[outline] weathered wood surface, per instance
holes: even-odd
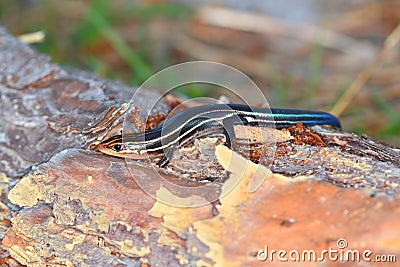
[[[330,248],[337,249],[336,242],[339,238],[346,238],[349,249],[370,250],[375,254],[394,254],[400,261],[400,211],[399,207],[400,151],[367,138],[320,128],[314,133],[302,127],[276,132],[282,139],[277,148],[265,163],[274,156],[269,169],[260,167],[222,146],[217,147],[217,166],[214,175],[222,175],[213,185],[217,193],[223,195],[218,201],[195,208],[181,208],[167,205],[157,201],[144,192],[135,181],[139,179],[144,180],[158,194],[162,193],[191,202],[186,192],[175,192],[167,184],[161,185],[154,183],[154,172],[147,162],[130,162],[128,171],[125,160],[107,156],[85,148],[89,142],[104,135],[106,130],[95,132],[88,130],[115,110],[124,112],[113,104],[129,102],[134,89],[98,78],[94,75],[79,71],[61,68],[9,35],[0,27],[0,69],[1,123],[0,163],[2,198],[2,264],[12,266],[86,266],[237,266],[282,265],[276,258],[273,263],[257,261],[257,251],[267,246],[273,250],[314,249],[318,252]],[[161,174],[169,181],[189,186],[196,186],[202,183],[184,178],[179,173],[162,170]],[[144,92],[138,106],[144,110],[158,98],[158,93]],[[266,181],[252,194],[248,190],[253,174],[260,178],[267,176]],[[197,163],[177,156],[174,166]],[[315,266],[336,266],[337,262],[328,260],[311,264]],[[361,266],[376,266],[374,262],[361,261]],[[290,266],[305,266],[310,264],[290,262]],[[231,181],[237,181],[237,185],[230,188]],[[354,266],[353,261],[340,266]],[[119,115],[110,118],[118,122]],[[207,199],[206,194],[195,197]],[[161,110],[168,111],[167,104]],[[117,131],[118,123],[112,125]]]
[[[67,148],[80,148],[86,145],[88,138],[82,132],[103,118],[108,110],[119,104],[129,102],[136,89],[99,78],[92,74],[75,70],[61,68],[55,64],[50,63],[50,58],[39,54],[21,42],[5,33],[4,29],[0,28],[0,79],[1,105],[0,114],[3,119],[0,125],[1,136],[0,155],[0,171],[11,177],[21,176],[34,166],[46,161],[55,154]],[[138,106],[145,110],[146,103],[153,103],[160,95],[148,91],[141,95],[137,96]]]

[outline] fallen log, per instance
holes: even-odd
[[[400,150],[369,138],[322,127],[311,129],[298,125],[290,129],[276,130],[277,144],[262,161],[253,153],[246,157],[218,143],[217,139],[207,140],[189,153],[183,149],[171,162],[171,168],[164,169],[156,168],[153,161],[130,161],[105,155],[93,149],[99,141],[121,130],[121,118],[126,115],[126,105],[135,89],[99,78],[93,74],[60,67],[8,34],[0,27],[0,70],[1,118],[0,169],[2,185],[2,263],[11,266],[235,266],[281,265],[286,259],[293,266],[337,266],[340,255],[350,251],[365,266],[375,266],[376,256],[385,256],[387,261],[400,258],[400,211],[399,206]],[[210,168],[189,174],[179,171],[184,167],[193,167],[197,161],[189,158],[194,155],[201,157],[202,150],[210,148],[216,156]],[[137,108],[144,111],[159,98],[158,92],[142,91]],[[172,105],[163,102],[157,112],[167,114]],[[355,261],[342,259],[342,266],[353,266]],[[257,188],[249,189],[255,180],[259,181]]]

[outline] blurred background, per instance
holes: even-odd
[[[95,72],[100,76],[137,86],[156,72],[173,64],[194,60],[207,60],[220,62],[235,67],[251,77],[263,91],[272,107],[315,109],[330,111],[335,106],[357,76],[376,56],[386,39],[400,22],[400,0],[287,0],[273,1],[255,0],[251,1],[225,0],[214,1],[154,0],[133,1],[123,0],[108,1],[104,0],[83,1],[51,0],[0,0],[0,24],[17,36],[39,31],[45,34],[44,40],[30,40],[33,46],[41,52],[52,57],[53,62]],[[398,44],[379,57],[370,77],[340,115],[344,130],[357,133],[364,133],[400,147],[400,45]],[[219,92],[193,87],[183,92],[190,98],[206,95],[218,96]]]

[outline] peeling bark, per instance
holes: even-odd
[[[347,239],[349,249],[370,250],[375,254],[391,254],[400,257],[400,216],[399,201],[400,153],[397,149],[365,137],[318,127],[311,130],[300,125],[290,129],[276,131],[277,146],[256,147],[266,153],[264,159],[252,151],[250,158],[261,163],[256,164],[223,146],[213,139],[197,142],[190,151],[181,149],[173,159],[170,168],[158,170],[164,182],[156,182],[153,162],[128,161],[104,155],[89,148],[99,140],[120,131],[122,117],[126,111],[124,104],[130,101],[134,89],[77,70],[63,69],[9,35],[0,27],[0,113],[4,121],[0,126],[0,187],[2,191],[1,236],[2,240],[1,265],[16,266],[238,266],[282,265],[278,260],[265,262],[259,261],[256,254],[267,246],[273,250],[313,249],[318,253],[330,247],[337,249],[336,241],[341,238]],[[203,199],[207,204],[192,208],[172,206],[156,200],[142,190],[137,181],[145,182],[151,192],[157,195],[190,204]],[[201,164],[204,154],[214,156],[214,149],[216,157],[205,171],[196,173],[190,180],[178,169]],[[140,92],[137,107],[144,111],[160,96],[155,92]],[[203,186],[208,183],[215,195],[202,194],[190,195],[190,188]],[[316,262],[314,266],[337,266],[337,262]],[[254,181],[262,181],[253,193],[249,188]],[[160,110],[167,113],[171,106],[162,103]],[[291,262],[289,266],[305,266],[307,262]],[[184,185],[186,190],[176,190],[172,184]],[[375,266],[373,262],[362,261],[362,266]],[[235,148],[242,154],[246,152],[239,145]],[[353,261],[340,266],[354,266]]]

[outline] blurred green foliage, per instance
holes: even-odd
[[[68,20],[68,14],[62,14],[64,10],[57,5],[58,1],[45,0],[37,2],[21,1],[0,2],[0,21],[6,27],[11,17],[6,14],[15,14],[13,21],[22,23],[15,25],[8,25],[13,34],[18,34],[42,30],[47,34],[44,42],[33,45],[41,52],[50,55],[53,61],[63,64],[91,70],[107,78],[122,79],[133,85],[139,85],[156,71],[157,63],[153,62],[146,44],[149,40],[147,28],[148,22],[158,18],[180,20],[189,19],[193,11],[186,6],[173,4],[141,4],[136,1],[120,1],[123,5],[113,5],[112,1],[102,0],[96,0],[89,2],[86,6],[81,2],[84,8],[74,16],[74,20]],[[127,69],[121,72],[117,71],[105,61],[98,58],[98,54],[102,55],[102,49],[109,49],[109,45],[126,65]],[[118,32],[115,28],[125,24],[134,24],[134,30],[131,31],[139,45],[131,46]],[[35,13],[34,18],[24,18],[25,13]],[[61,1],[60,6],[69,5],[66,1]],[[29,4],[36,5],[33,7]]]

